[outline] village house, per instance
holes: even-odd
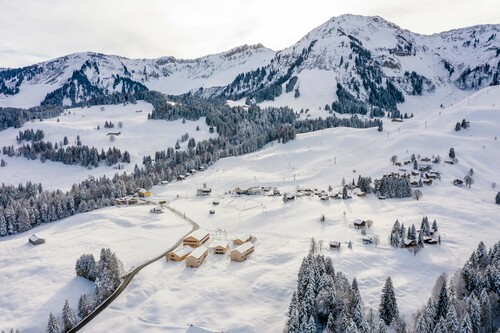
[[[366,225],[366,221],[360,219],[356,219],[353,224],[355,228],[359,229],[365,227]]]
[[[185,175],[178,175],[176,179],[178,180],[176,181],[181,181],[185,180],[186,176],[185,178]]]
[[[186,258],[186,267],[198,267],[202,264],[204,260],[208,255],[208,249],[204,246],[200,246],[192,251]]]
[[[330,249],[340,249],[341,243],[337,241],[330,241],[329,244]]]
[[[146,190],[147,189],[139,188],[141,189],[137,189],[137,193],[139,197],[149,197],[151,196],[151,192]]]
[[[429,244],[437,244],[438,242],[437,240],[432,237],[426,236],[424,236],[423,239],[424,243]]]
[[[233,244],[237,245],[241,245],[251,240],[251,235],[249,234],[243,234],[233,239]]]
[[[186,245],[167,253],[166,258],[168,260],[177,261],[181,261],[185,259],[193,250],[193,248],[189,246]]]
[[[403,247],[408,248],[412,247],[416,245],[416,241],[412,239],[405,239],[403,243]]]
[[[211,248],[213,249],[213,253],[216,254],[220,254],[225,255],[229,249],[229,242],[225,240],[214,240],[211,244]]]
[[[39,237],[34,234],[33,235],[29,237],[29,243],[31,243],[33,245],[38,245],[43,244],[45,243],[45,239]]]
[[[195,248],[200,246],[204,243],[209,239],[209,233],[203,229],[199,229],[192,232],[192,233],[185,237],[183,241],[183,245],[188,245]]]
[[[151,213],[160,214],[164,212],[162,208],[160,207],[154,207],[150,209],[150,211]]]
[[[433,182],[432,179],[425,179],[424,181],[423,179],[423,184],[428,185],[428,186],[433,184],[431,183]]]
[[[457,179],[456,178],[453,182],[453,185],[460,187],[463,186],[463,182],[464,184],[463,180]]]
[[[249,254],[251,254],[254,250],[254,245],[250,242],[248,242],[243,244],[232,250],[230,256],[232,261],[242,262],[243,261],[247,258]]]
[[[197,196],[209,196],[211,193],[211,188],[207,187],[206,186],[205,184],[204,187],[197,190]]]

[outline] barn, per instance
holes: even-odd
[[[233,244],[237,245],[241,245],[247,242],[251,239],[251,235],[249,234],[243,234],[233,239]]]
[[[254,250],[254,246],[251,242],[247,242],[243,244],[232,250],[230,256],[231,256],[231,260],[234,261],[240,262],[245,261],[249,254],[251,254]]]
[[[200,246],[204,243],[209,239],[209,233],[203,229],[199,229],[194,231],[186,237],[185,237],[183,241],[183,245],[188,245],[195,248]]]
[[[200,246],[192,251],[186,258],[186,267],[198,267],[202,264],[204,260],[208,255],[208,249],[204,246]]]
[[[193,250],[193,248],[187,245],[186,245],[167,253],[166,258],[168,260],[177,261],[181,261],[187,257]]]
[[[43,244],[45,243],[45,239],[39,237],[35,235],[33,235],[29,237],[29,243],[33,244],[34,245],[38,245]]]

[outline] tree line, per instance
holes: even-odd
[[[444,273],[436,281],[431,296],[424,307],[420,309],[412,316],[414,322],[407,322],[399,312],[395,290],[391,277],[387,278],[382,290],[377,314],[373,309],[367,310],[363,303],[356,278],[350,283],[343,273],[333,268],[331,258],[318,254],[317,245],[313,238],[310,253],[303,260],[298,272],[297,287],[292,296],[287,315],[286,332],[315,333],[319,332],[334,333],[340,332],[359,333],[385,333],[389,331],[400,333],[496,333],[500,326],[500,241],[488,250],[482,241],[463,267],[456,272],[450,280]]]

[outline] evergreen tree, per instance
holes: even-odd
[[[481,312],[479,300],[476,298],[475,294],[471,294],[471,295],[468,300],[467,308],[467,312],[469,315],[471,325],[473,333],[480,333],[481,325]]]
[[[59,324],[56,317],[51,313],[50,312],[47,329],[47,333],[62,333],[61,328],[60,330]]]
[[[454,149],[455,148],[450,148],[449,152],[449,156],[452,160],[455,159],[456,155]]]
[[[456,311],[455,307],[452,302],[451,304],[450,302],[449,307],[447,313],[446,322],[448,330],[449,333],[459,333],[460,329],[460,328]]]
[[[442,318],[446,318],[447,313],[449,306],[449,297],[448,293],[446,280],[445,280],[441,288],[436,308],[436,313],[435,320],[438,321]]]
[[[466,312],[462,320],[460,327],[460,333],[473,333],[472,326],[468,312]]]
[[[492,330],[492,308],[490,300],[490,298],[487,293],[485,288],[483,289],[480,295],[480,299],[481,319],[481,325],[483,328],[485,332],[491,332]]]
[[[72,328],[77,324],[77,321],[75,317],[73,309],[70,306],[68,300],[66,300],[62,311],[63,331],[66,332],[70,330]]]
[[[93,311],[93,307],[92,306],[91,301],[87,295],[83,293],[80,297],[78,304],[78,316],[82,319],[86,317]]]
[[[388,277],[383,288],[379,308],[379,313],[380,317],[385,323],[387,325],[391,324],[394,318],[398,312],[398,308],[394,290],[391,278]]]

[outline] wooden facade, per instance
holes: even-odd
[[[243,261],[247,259],[248,255],[250,255],[254,250],[254,245],[250,242],[248,242],[243,244],[232,250],[230,256],[232,261],[242,262]]]
[[[166,255],[167,260],[177,261],[181,261],[185,259],[193,250],[193,248],[189,246],[185,245],[170,252]]]
[[[220,240],[216,240],[212,242],[211,246],[214,254],[220,254],[225,255],[229,249],[229,243],[228,241]]]
[[[204,243],[209,239],[209,233],[206,231],[201,229],[197,229],[199,230],[194,231],[186,237],[185,237],[183,241],[183,245],[188,245],[195,248],[200,246]]]
[[[200,246],[191,252],[186,258],[186,267],[198,267],[202,264],[204,260],[208,255],[208,249],[204,246]]]
[[[240,235],[234,239],[233,240],[233,244],[237,245],[241,245],[247,242],[251,239],[251,235],[249,234],[243,234],[241,235]]]

